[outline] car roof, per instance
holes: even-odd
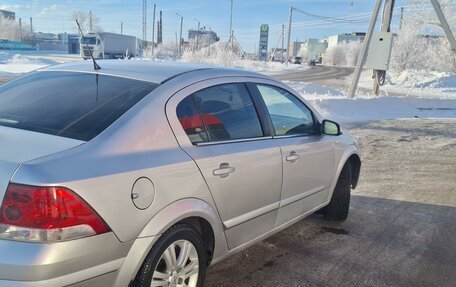
[[[243,76],[266,77],[265,75],[245,70],[206,65],[184,63],[178,62],[161,62],[146,60],[98,60],[97,63],[101,66],[101,70],[94,70],[92,60],[72,62],[52,66],[40,69],[37,71],[62,71],[73,72],[94,73],[141,80],[160,84],[165,82],[180,75],[195,71],[212,71],[217,74],[222,74],[232,76]]]

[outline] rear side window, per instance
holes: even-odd
[[[177,115],[182,126],[190,140],[194,144],[208,141],[208,137],[206,129],[204,125],[200,114],[199,114],[193,98],[192,96],[189,96],[180,102],[177,108]]]
[[[178,106],[177,110],[178,116],[182,126],[193,143],[209,141],[213,142],[230,140],[254,138],[263,136],[263,131],[255,107],[249,94],[244,84],[225,84],[204,89],[193,94],[182,101]],[[193,121],[188,121],[189,113],[183,115],[184,106],[190,106],[194,104],[200,113],[201,125],[191,112]],[[193,103],[187,99],[193,99]],[[192,109],[187,108],[188,112]],[[196,132],[199,135],[195,136]]]
[[[122,115],[159,85],[158,84],[110,76],[85,73],[65,72],[37,72],[0,86],[0,125],[87,141],[92,139],[108,127]]]

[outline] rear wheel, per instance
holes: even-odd
[[[203,286],[207,265],[207,255],[200,234],[188,224],[179,224],[166,231],[157,242],[149,253],[137,275],[135,282],[138,287],[168,286],[173,287],[199,287]]]
[[[325,219],[332,220],[345,220],[348,215],[350,202],[351,184],[351,166],[350,162],[347,162],[340,173],[338,181],[335,188],[331,199],[329,204],[319,212],[324,215]]]

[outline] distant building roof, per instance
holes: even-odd
[[[2,16],[3,17],[11,20],[15,20],[15,13],[10,11],[2,10],[0,10],[0,16]]]

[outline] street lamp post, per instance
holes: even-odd
[[[183,16],[177,13],[175,14],[181,18],[180,29],[180,35],[178,41],[179,41],[178,46],[178,56],[182,55],[181,54],[181,50],[182,36],[183,20]]]
[[[152,50],[152,57],[154,54],[154,45],[155,29],[155,20],[156,8],[156,4],[153,0],[152,3],[154,4],[153,9],[153,20],[152,37],[152,47],[151,52]]]

